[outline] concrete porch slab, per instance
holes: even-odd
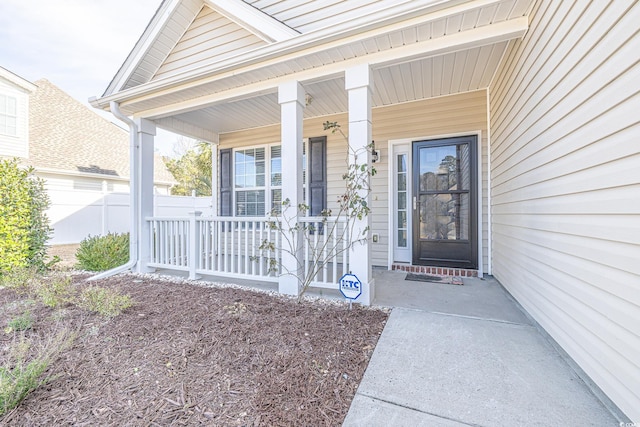
[[[404,279],[407,273],[403,272],[383,270],[375,270],[376,294],[375,305],[416,309],[430,312],[451,314],[523,324],[531,324],[530,320],[514,303],[511,297],[495,279],[463,278],[464,286],[410,281]]]
[[[577,425],[611,426],[619,424],[536,328],[526,323],[512,323],[400,308],[395,307],[381,337],[343,425],[348,426],[478,425],[483,426],[526,425],[536,426]],[[453,308],[460,312],[463,307]],[[470,298],[469,303],[478,304]]]

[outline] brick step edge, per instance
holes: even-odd
[[[455,268],[424,266],[419,266],[399,264],[392,264],[392,270],[397,271],[402,271],[410,273],[435,275],[446,276],[471,277],[478,277],[478,271],[476,270]]]

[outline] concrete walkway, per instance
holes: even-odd
[[[394,307],[345,420],[344,426],[570,426],[618,426],[619,422],[592,393],[495,280],[465,279],[463,286],[404,281],[404,272],[376,272],[376,304]]]

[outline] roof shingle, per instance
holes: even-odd
[[[129,178],[129,137],[128,132],[97,114],[44,78],[35,82],[37,88],[30,98],[29,129],[29,162],[35,167],[77,172],[95,173],[113,177]],[[176,182],[159,155],[155,155],[154,168],[154,182],[171,183]]]

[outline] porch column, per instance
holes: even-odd
[[[146,273],[154,270],[146,266],[150,260],[151,249],[150,245],[151,227],[144,218],[153,216],[154,198],[154,138],[156,134],[156,127],[154,122],[146,119],[135,119],[138,129],[138,146],[136,147],[139,153],[138,159],[139,163],[138,168],[139,173],[138,186],[139,204],[140,208],[138,221],[139,227],[138,237],[139,257],[136,267],[137,273]]]
[[[281,140],[282,172],[282,200],[290,199],[290,208],[283,209],[282,218],[284,229],[295,226],[298,219],[298,204],[303,202],[302,192],[303,188],[302,175],[302,148],[303,110],[305,103],[305,96],[304,91],[300,83],[295,80],[279,85],[278,99],[281,106]],[[302,235],[294,232],[295,236],[288,236],[292,241],[288,244],[283,238],[282,267],[282,274],[279,279],[279,293],[291,295],[298,295],[300,291],[300,277],[302,265]]]
[[[362,64],[346,70],[345,75],[345,87],[348,92],[349,150],[349,163],[360,165],[365,164],[371,167],[371,156],[368,148],[372,140],[372,74],[368,64]],[[356,275],[362,284],[362,293],[355,301],[365,305],[372,304],[375,294],[375,290],[370,257],[371,249],[370,232],[366,232],[366,242],[354,244],[351,248],[349,256],[349,269],[352,274]],[[353,230],[354,236],[362,236],[365,229],[370,230],[371,222],[371,214],[359,220],[356,218]],[[363,189],[362,195],[370,206],[370,198]]]
[[[212,216],[219,216],[218,203],[218,167],[219,169],[218,160],[218,150],[219,140],[216,136],[216,141],[211,143],[211,166],[212,170],[211,183],[211,190]]]

